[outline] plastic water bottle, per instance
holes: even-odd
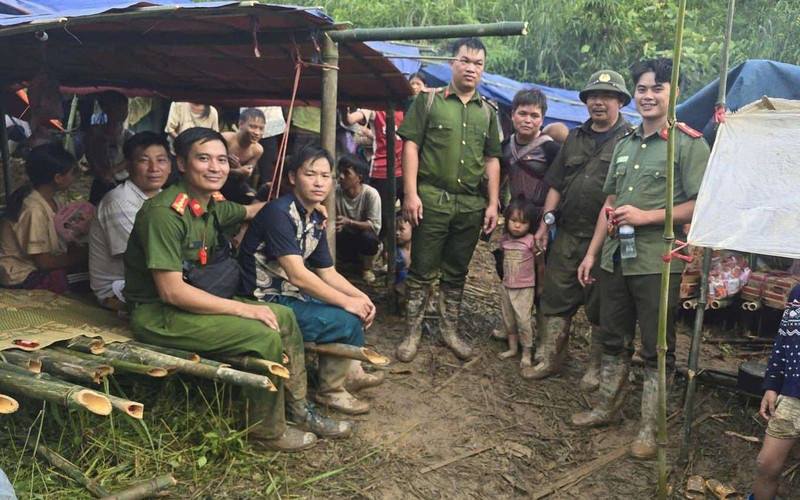
[[[620,242],[620,255],[622,259],[629,259],[637,257],[634,232],[634,227],[628,224],[619,226],[618,234]]]

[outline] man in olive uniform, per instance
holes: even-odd
[[[666,190],[667,118],[672,60],[661,58],[640,62],[631,70],[635,86],[634,99],[642,120],[640,126],[619,141],[614,151],[604,189],[608,196],[603,210],[599,214],[595,234],[585,257],[578,270],[579,280],[587,282],[602,244],[601,268],[599,281],[602,297],[600,319],[604,331],[598,404],[591,410],[573,415],[572,420],[576,426],[592,426],[610,423],[623,403],[632,349],[628,339],[633,338],[637,321],[642,335],[641,356],[645,363],[641,411],[640,430],[630,450],[635,458],[650,458],[656,455],[655,424],[657,408],[657,338]],[[673,213],[677,239],[684,237],[680,226],[690,222],[709,155],[708,146],[700,133],[683,124],[676,124]],[[667,335],[667,367],[674,366],[675,335],[674,330],[674,310],[677,304],[680,276],[684,266],[683,260],[672,259],[668,302]],[[635,252],[622,252],[616,229],[625,226],[633,226]],[[610,218],[606,217],[605,206],[613,210]]]
[[[581,382],[581,387],[589,392],[597,387],[601,352],[599,324],[599,290],[596,284],[582,287],[576,272],[585,254],[594,233],[598,213],[606,198],[603,188],[614,147],[618,139],[633,129],[620,113],[620,109],[632,100],[620,73],[604,69],[593,74],[579,96],[586,106],[590,116],[581,126],[571,130],[559,153],[545,175],[545,181],[550,187],[544,205],[544,214],[535,236],[536,245],[543,251],[547,250],[549,229],[557,223],[558,231],[549,254],[543,281],[543,293],[539,303],[540,320],[535,365],[522,372],[524,378],[540,379],[557,373],[560,369],[567,351],[571,321],[580,305],[584,305],[587,316],[592,326],[592,343],[589,367]],[[596,269],[592,269],[592,276],[596,276]]]
[[[497,222],[501,149],[496,111],[477,91],[484,67],[486,56],[485,46],[476,38],[459,39],[453,46],[452,79],[447,87],[420,94],[412,104],[398,133],[404,140],[403,158],[404,172],[404,216],[414,227],[412,245],[414,249],[407,284],[406,337],[397,349],[397,358],[408,363],[416,356],[421,337],[421,326],[426,303],[435,280],[440,277],[440,299],[441,330],[444,341],[459,358],[468,360],[472,355],[471,347],[458,336],[457,329],[464,284],[469,264],[481,230],[490,233]],[[480,185],[484,175],[487,180],[488,201],[480,192]]]
[[[227,146],[221,134],[210,129],[195,127],[182,132],[174,141],[178,167],[183,176],[179,182],[147,201],[137,215],[124,258],[126,278],[125,297],[131,309],[131,325],[136,338],[151,344],[203,353],[234,355],[246,354],[281,363],[283,350],[290,357],[290,378],[287,384],[289,417],[298,428],[285,426],[283,383],[278,379],[273,380],[279,391],[270,393],[262,389],[247,390],[249,421],[256,424],[250,434],[262,441],[267,448],[284,451],[296,451],[314,446],[316,436],[343,437],[351,432],[349,423],[333,421],[322,416],[305,399],[305,370],[302,337],[293,313],[283,306],[236,300],[215,295],[184,280],[186,270],[199,267],[212,272],[227,242],[221,241],[220,233],[231,234],[241,222],[253,218],[263,203],[244,206],[224,200],[218,192],[227,178],[229,168]],[[238,280],[238,267],[233,274]]]

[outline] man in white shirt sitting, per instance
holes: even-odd
[[[164,136],[151,132],[142,132],[130,138],[124,143],[123,152],[129,174],[128,179],[105,195],[97,208],[96,216],[90,229],[89,262],[90,285],[98,300],[103,307],[115,310],[123,310],[125,302],[123,292],[125,283],[123,258],[137,213],[147,199],[151,198],[161,191],[169,176],[171,169],[171,162],[167,141]]]
[[[381,222],[381,196],[375,188],[364,183],[368,176],[369,168],[365,162],[355,155],[346,154],[339,159],[337,167],[338,173],[338,185],[336,191],[336,246],[339,258],[343,261],[356,261],[361,264],[362,277],[366,283],[371,284],[376,280],[372,269],[375,257],[379,250]]]

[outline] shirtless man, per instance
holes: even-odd
[[[225,185],[222,190],[222,194],[229,200],[248,205],[253,199],[255,193],[248,183],[253,171],[264,151],[263,147],[259,142],[262,136],[266,121],[263,112],[254,108],[247,108],[240,113],[238,132],[224,132],[223,136],[229,145],[229,155],[230,173]]]

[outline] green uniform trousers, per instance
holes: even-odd
[[[474,196],[454,194],[440,190],[434,194],[421,189],[420,194],[423,205],[423,218],[413,232],[412,239],[412,253],[407,286],[414,288],[427,287],[431,285],[439,278],[443,286],[459,289],[463,288],[471,259],[479,237],[483,220],[484,210],[475,210]],[[461,202],[462,196],[471,202],[466,206]]]
[[[604,353],[617,356],[626,350],[629,356],[633,354],[632,340],[634,336],[637,320],[641,334],[641,346],[640,354],[646,366],[655,368],[657,364],[657,341],[661,278],[660,274],[651,274],[623,276],[620,264],[616,262],[613,274],[600,269],[600,291],[602,295],[601,312],[601,325],[605,331],[603,342]],[[666,359],[668,368],[674,366],[675,336],[674,317],[679,295],[680,273],[671,273],[668,295],[667,328],[667,352]]]
[[[584,288],[577,279],[577,270],[585,255],[592,238],[579,237],[559,228],[555,239],[550,248],[544,272],[542,295],[540,299],[539,310],[543,315],[554,316],[572,317],[577,311],[580,305],[584,305],[588,320],[594,325],[600,325],[600,295],[599,284],[595,283]],[[592,270],[591,274],[596,280],[599,276],[599,261]]]
[[[293,313],[289,308],[274,304],[265,304],[243,299],[238,299],[250,303],[260,304],[272,310],[278,321],[280,332],[273,330],[260,321],[228,315],[210,315],[191,313],[163,303],[138,304],[132,311],[131,324],[134,336],[142,342],[201,353],[210,353],[230,355],[253,355],[275,362],[282,363],[282,352],[286,352],[290,359],[289,366],[291,382],[287,388],[290,399],[305,399],[306,380],[302,336]],[[281,437],[285,429],[284,393],[283,378],[271,377],[278,392],[245,388],[243,392],[247,398],[256,401],[256,407],[264,409],[263,420],[259,434],[266,439]]]

